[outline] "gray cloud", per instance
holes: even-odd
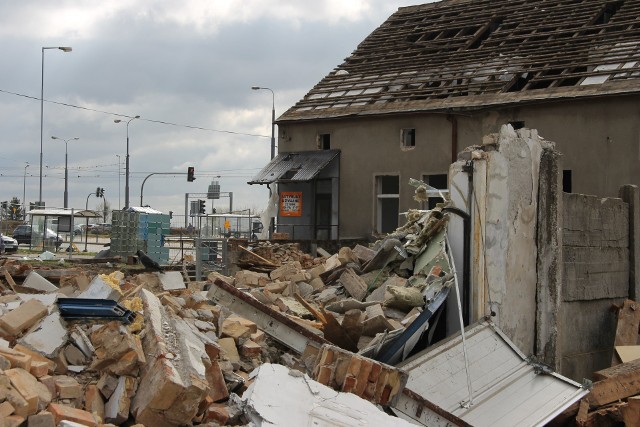
[[[44,171],[43,196],[48,206],[62,206],[64,183],[64,142],[51,140],[51,135],[81,140],[69,142],[70,205],[83,208],[88,194],[98,186],[105,187],[112,208],[124,203],[124,166],[126,146],[126,126],[114,123],[115,114],[143,116],[129,125],[131,164],[131,203],[138,205],[143,177],[154,172],[186,172],[186,165],[196,166],[197,181],[188,184],[184,176],[155,175],[146,182],[143,201],[162,211],[183,212],[185,193],[205,192],[210,181],[218,176],[223,190],[234,192],[234,208],[262,208],[268,196],[265,187],[248,186],[245,182],[269,160],[271,93],[249,90],[252,85],[268,86],[276,92],[276,112],[280,115],[345,58],[372,31],[404,2],[390,1],[334,2],[330,1],[220,2],[205,1],[169,2],[145,1],[124,5],[120,2],[84,3],[77,7],[77,2],[12,2],[0,1],[0,33],[3,37],[3,64],[0,73],[0,111],[0,199],[22,198],[24,165],[29,162],[26,181],[27,202],[37,200],[40,139],[41,46],[72,45],[70,54],[55,50],[45,51],[44,99],[87,108],[81,109],[48,102],[44,104]],[[205,130],[161,123],[157,121],[197,127]],[[89,207],[96,207],[97,199],[90,197]],[[216,206],[227,206],[222,199]]]

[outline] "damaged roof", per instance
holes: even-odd
[[[549,99],[636,93],[640,90],[640,20],[640,0],[561,0],[552,2],[543,0],[446,0],[440,2],[401,8],[368,36],[346,60],[323,79],[301,100],[279,118],[277,122],[376,114],[472,108]]]
[[[280,153],[273,159],[257,174],[247,184],[269,184],[275,182],[306,182],[311,180],[317,176],[330,162],[340,154],[340,150],[318,150],[312,151],[285,153]]]

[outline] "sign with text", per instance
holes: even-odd
[[[298,217],[302,215],[302,192],[280,192],[280,216]]]

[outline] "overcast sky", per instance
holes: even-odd
[[[124,207],[125,179],[126,125],[113,120],[141,115],[130,123],[130,205],[139,206],[142,180],[152,172],[186,172],[188,166],[195,166],[196,182],[188,183],[185,175],[155,175],[145,182],[143,203],[166,213],[184,214],[185,193],[205,193],[212,179],[219,179],[222,192],[233,192],[233,209],[249,208],[262,211],[267,201],[267,188],[245,183],[269,161],[272,95],[267,91],[251,91],[251,86],[270,87],[275,93],[276,117],[283,113],[344,59],[369,34],[400,7],[417,3],[395,0],[276,0],[84,1],[0,0],[0,36],[3,42],[0,87],[0,200],[22,199],[24,189],[27,203],[37,201],[39,192],[40,106],[42,47],[71,46],[73,51],[44,50],[43,197],[47,207],[63,207],[65,143],[52,137],[80,139],[69,141],[69,207],[84,208],[89,194],[99,186],[105,188],[105,195],[112,208]],[[228,198],[215,201],[217,208],[228,208]],[[88,208],[95,209],[100,202],[91,194]]]

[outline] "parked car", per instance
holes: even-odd
[[[31,245],[31,240],[32,230],[31,225],[19,225],[14,229],[13,234],[13,238],[19,243],[27,244]],[[50,245],[55,243],[56,249],[60,247],[64,240],[56,233],[52,230],[47,228],[46,230],[45,237]]]
[[[4,251],[4,252],[11,253],[17,252],[18,248],[18,241],[13,238],[0,233],[0,237],[2,241],[2,247]]]
[[[84,234],[84,229],[85,231],[86,225],[84,224],[75,224],[73,234],[76,235],[80,235]]]
[[[111,224],[105,223],[100,223],[96,224],[90,225],[89,232],[93,234],[110,234],[111,232]]]

